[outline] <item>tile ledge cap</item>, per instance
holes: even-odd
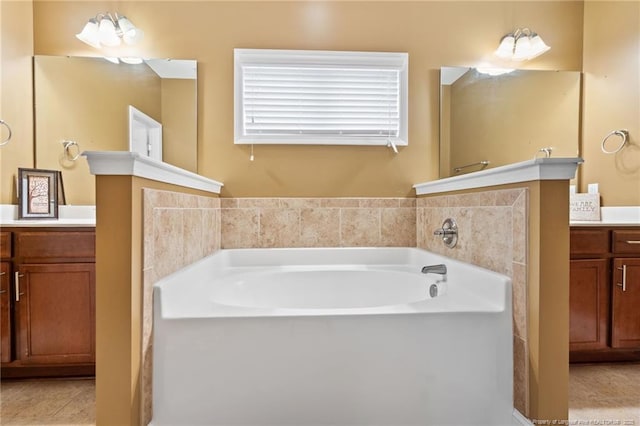
[[[96,175],[129,175],[204,191],[219,194],[223,184],[219,182],[167,163],[151,159],[134,152],[122,151],[86,151],[81,154],[88,159],[91,174]]]
[[[571,157],[569,158],[542,158],[530,160],[457,176],[421,183],[413,185],[417,196],[431,194],[514,183],[543,180],[569,180],[575,177],[577,166],[585,161],[579,157]]]

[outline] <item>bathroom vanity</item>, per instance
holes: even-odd
[[[90,221],[78,219],[27,223],[23,221],[3,221],[0,232],[1,243],[0,334],[1,377],[47,377],[95,374],[95,224]]]
[[[640,279],[640,226],[627,225],[585,224],[571,225],[570,236],[570,362],[640,360]]]

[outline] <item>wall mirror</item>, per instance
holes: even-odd
[[[133,106],[162,124],[162,157],[163,161],[191,171],[197,172],[197,64],[195,60],[155,59],[146,60],[139,64],[114,63],[102,57],[34,56],[35,154],[37,168],[62,170],[67,198],[71,204],[94,204],[95,191],[86,160],[82,157],[72,160],[73,156],[65,155],[63,141],[76,141],[80,151],[112,150],[129,151],[129,106]]]
[[[546,156],[546,152],[539,150],[551,147],[551,157],[573,157],[578,156],[581,76],[580,72],[562,71],[517,70],[495,76],[497,70],[480,70],[473,68],[443,67],[441,71],[440,102],[440,178],[447,177]]]

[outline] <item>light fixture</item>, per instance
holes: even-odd
[[[109,57],[105,56],[104,59],[116,65],[121,63],[131,65],[136,65],[141,64],[145,61],[142,58],[138,57]]]
[[[111,47],[117,46],[121,44],[121,40],[116,32],[116,28],[114,22],[110,18],[104,17],[99,22],[98,36],[100,44]]]
[[[99,41],[98,28],[99,27],[97,19],[91,18],[84,27],[82,31],[76,35],[77,38],[87,44],[95,48],[100,48],[101,46]]]
[[[143,59],[139,57],[120,57],[120,61],[121,61],[126,64],[133,65],[143,64]]]
[[[134,26],[125,16],[120,16],[118,19],[118,25],[122,33],[122,38],[126,44],[134,44],[138,42],[142,39],[144,34],[143,31]]]
[[[103,46],[114,47],[120,45],[123,40],[127,44],[133,44],[138,42],[143,38],[144,32],[133,25],[130,20],[115,13],[115,18],[108,12],[98,14],[95,18],[91,18],[80,33],[76,34],[77,38],[87,44],[95,48],[100,48]]]
[[[517,61],[530,60],[544,53],[550,49],[544,42],[539,35],[527,28],[522,29],[518,28],[513,32],[506,35],[502,38],[499,46],[494,53],[497,56],[503,59]]]

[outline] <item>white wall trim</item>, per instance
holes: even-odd
[[[220,194],[222,183],[172,165],[145,157],[133,152],[123,151],[86,151],[81,154],[86,157],[90,168],[90,172],[94,175],[129,175],[190,188]]]

